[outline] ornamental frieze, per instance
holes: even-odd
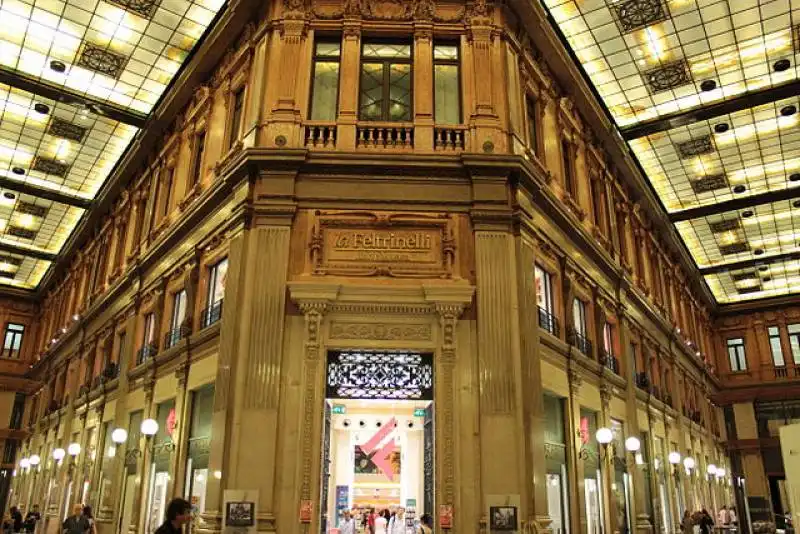
[[[410,341],[430,341],[433,335],[430,324],[397,324],[340,322],[336,321],[331,324],[330,331],[330,338],[338,340],[355,340]]]

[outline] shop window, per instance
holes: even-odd
[[[340,65],[341,42],[321,41],[315,44],[315,50],[313,62],[313,75],[310,110],[309,116],[311,120],[332,122],[336,120],[338,109],[338,100]]]
[[[203,328],[215,323],[221,319],[222,308],[224,296],[225,286],[229,259],[225,258],[208,268],[208,285],[206,299],[206,309],[203,311],[201,321]]]
[[[192,150],[192,157],[193,155],[189,185],[190,187],[196,185],[201,180],[203,173],[203,161],[205,148],[206,136],[205,131],[201,131],[195,135]]]
[[[792,353],[792,357],[795,364],[800,364],[800,324],[792,324],[787,327],[789,336],[790,348]]]
[[[779,327],[774,326],[768,328],[769,341],[773,362],[775,367],[781,367],[785,366],[785,362],[782,350]]]
[[[537,101],[532,96],[528,95],[526,98],[526,109],[528,137],[528,145],[531,152],[538,156],[539,154],[539,122]]]
[[[98,444],[98,451],[102,451],[100,459],[101,464],[100,475],[100,480],[97,489],[96,507],[99,509],[109,509],[111,506],[109,494],[111,489],[113,471],[112,466],[113,460],[117,454],[117,445],[112,441],[111,436],[113,429],[113,421],[103,423],[102,432],[99,438],[101,440]]]
[[[602,466],[600,461],[600,454],[595,437],[598,428],[597,413],[581,407],[580,412],[580,426],[579,431],[580,447],[579,458],[583,459],[584,487],[584,507],[587,531],[590,534],[599,534],[603,532],[604,516],[604,510],[602,490]]]
[[[731,371],[735,372],[744,371],[747,369],[746,362],[744,342],[744,338],[729,338],[727,341],[727,349],[730,363]]]
[[[360,119],[367,121],[412,121],[412,83],[411,60],[411,45],[402,43],[373,43],[365,42],[362,48],[360,88]]]
[[[228,149],[230,150],[239,138],[240,134],[241,125],[244,109],[245,87],[240,87],[234,92],[232,100],[232,107],[229,120]]]
[[[21,346],[25,329],[24,325],[13,323],[8,323],[6,327],[2,357],[6,358],[15,359],[19,358]]]
[[[205,511],[206,484],[209,476],[208,470],[211,436],[211,422],[214,398],[214,386],[206,386],[191,393],[191,415],[187,450],[185,490],[185,497],[192,505],[193,513],[197,515]]]
[[[548,515],[552,521],[550,528],[553,534],[569,534],[569,498],[566,453],[565,410],[564,399],[544,394],[545,426],[545,447]]]
[[[120,529],[121,532],[128,532],[130,526],[133,518],[133,508],[140,477],[138,473],[138,456],[133,454],[129,455],[126,454],[124,460],[124,473],[121,497],[119,501],[122,508],[121,512]],[[129,419],[128,434],[126,449],[132,450],[140,447],[140,439],[141,435],[140,430],[143,418],[143,411],[139,410],[130,413]]]
[[[435,123],[443,125],[461,124],[460,91],[459,58],[459,50],[457,45],[436,44],[433,51],[434,65]]]
[[[158,423],[158,430],[153,439],[151,463],[149,467],[149,487],[147,493],[147,518],[145,526],[145,534],[152,534],[164,520],[168,498],[167,493],[170,476],[171,454],[174,448],[173,438],[177,422],[174,398],[157,404],[156,419]]]

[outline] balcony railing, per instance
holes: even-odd
[[[323,123],[305,122],[305,145],[307,148],[320,149],[334,149],[336,146],[337,132],[337,127],[335,123]]]
[[[650,382],[648,377],[645,372],[640,372],[636,374],[635,380],[636,386],[643,390],[649,391]]]
[[[164,342],[164,348],[165,350],[170,348],[177,344],[180,340],[186,338],[190,333],[189,327],[184,325],[174,329],[170,331],[165,335]]]
[[[205,328],[214,324],[220,320],[222,316],[223,304],[223,299],[221,299],[204,309],[201,313],[201,328]]]
[[[462,151],[465,147],[466,128],[463,126],[453,126],[451,127],[436,127],[434,130],[434,147],[436,151]]]
[[[567,339],[568,343],[576,348],[585,355],[591,358],[592,356],[592,343],[583,335],[571,327],[568,332]]]
[[[117,378],[119,374],[119,365],[115,362],[109,362],[106,366],[104,370],[102,375],[102,379],[107,382],[113,380]]]
[[[414,127],[412,123],[388,123],[384,124],[376,123],[364,123],[357,126],[357,131],[356,144],[357,148],[374,149],[389,149],[412,150],[414,146]]]
[[[558,319],[544,308],[538,307],[539,326],[554,336],[558,337],[560,332],[559,327]]]
[[[158,351],[158,346],[154,343],[149,343],[140,348],[137,352],[136,364],[137,366],[142,364],[156,355]]]
[[[608,353],[607,351],[603,350],[599,358],[599,362],[602,366],[619,375],[619,362],[617,358],[612,354]]]
[[[785,367],[775,367],[774,370],[774,374],[775,378],[787,378],[788,376],[788,369]]]

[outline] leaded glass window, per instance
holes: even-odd
[[[335,121],[338,109],[338,95],[341,46],[340,42],[316,42],[315,47],[310,118],[314,120],[325,121]]]
[[[328,353],[326,392],[326,398],[428,400],[433,400],[433,366],[432,355],[406,352],[338,351],[332,351]]]
[[[459,72],[459,53],[458,46],[437,44],[434,49],[435,123],[445,125],[460,124],[461,120]]]
[[[411,48],[410,44],[373,43],[364,43],[362,51],[360,90],[360,119],[370,121],[412,121],[412,93]]]

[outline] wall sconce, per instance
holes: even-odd
[[[673,451],[668,454],[668,460],[672,467],[673,474],[677,477],[679,473],[678,466],[681,462],[681,455],[677,452]]]
[[[159,426],[157,421],[151,418],[149,418],[142,421],[140,429],[142,433],[146,439],[150,439],[158,432]]]
[[[29,468],[31,464],[30,465],[30,460],[27,458],[22,458],[19,463],[20,468],[24,470]]]
[[[683,461],[683,465],[686,471],[687,475],[691,476],[691,473],[693,469],[694,469],[696,464],[694,459],[691,457],[686,457]]]
[[[716,476],[718,480],[720,480],[724,479],[724,478],[727,473],[725,469],[723,468],[717,468],[716,472]]]
[[[76,443],[72,443],[68,445],[67,451],[68,453],[73,459],[79,455],[81,451],[81,447],[80,444]]]
[[[65,456],[66,455],[66,451],[62,448],[55,448],[57,449],[53,450],[52,455],[56,462],[60,464]]]

